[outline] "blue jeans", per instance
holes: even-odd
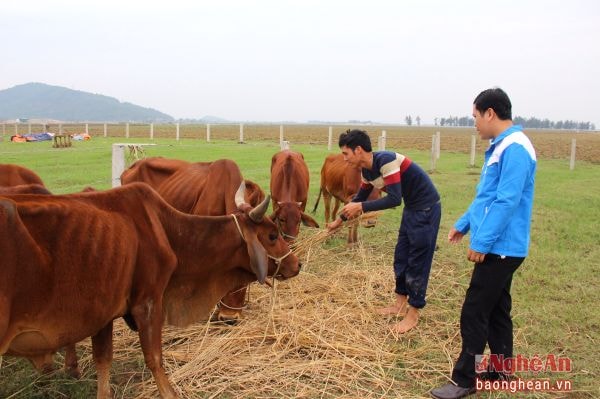
[[[395,250],[394,263],[394,270],[396,281],[395,293],[408,296],[408,304],[415,308],[423,308],[426,303],[425,296],[438,233],[441,216],[441,206],[439,202],[429,208],[422,210],[413,210],[404,208],[398,239]]]

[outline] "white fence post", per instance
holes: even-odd
[[[470,159],[470,166],[473,167],[475,166],[476,145],[476,134],[472,134],[471,137]]]
[[[333,136],[332,130],[332,126],[329,126],[328,139],[328,151],[331,151],[332,147],[332,134]]]
[[[382,134],[379,138],[378,136],[378,147],[379,151],[384,151],[386,148],[386,131],[384,130],[383,129]]]
[[[281,146],[284,140],[284,132],[283,125],[280,125],[280,140],[279,138],[280,146]]]
[[[210,129],[210,124],[206,124],[206,141],[209,142],[210,142],[211,138],[209,137],[211,136]]]
[[[129,143],[114,143],[112,146],[112,187],[116,187],[121,186],[120,177],[126,166],[126,160],[125,151],[127,150],[130,157],[135,155],[135,158],[140,159],[136,156],[140,154],[145,158],[145,152],[143,147],[148,146],[154,146],[157,144],[151,143],[141,143],[137,144]]]
[[[576,147],[576,140],[574,137],[571,142],[571,147],[570,166],[570,170],[574,170],[575,166]]]
[[[433,134],[432,137],[431,155],[430,166],[430,170],[431,172],[435,171],[437,158],[436,157],[436,146],[437,138],[436,134]]]
[[[103,134],[104,132],[104,136],[106,139],[107,135],[107,123],[104,123],[104,130]]]
[[[289,141],[283,141],[283,139],[280,143],[280,149],[281,151],[285,150],[289,150],[290,149],[290,145]]]
[[[86,135],[89,135],[89,125],[87,122],[85,125],[85,131]]]
[[[440,131],[437,131],[436,134],[436,159],[439,159],[440,157],[440,150],[441,138]]]
[[[129,124],[127,121],[126,126],[126,138],[129,138]]]
[[[124,144],[112,144],[112,187],[117,187],[121,185],[120,176],[125,169]]]
[[[176,123],[176,140],[179,141],[180,137],[180,123]]]
[[[15,135],[18,135],[18,124],[16,123],[15,122],[14,127]]]
[[[151,123],[150,126],[150,139],[153,140],[154,138],[154,123]]]
[[[239,142],[240,144],[244,143],[244,126],[241,122],[240,125],[240,131]]]

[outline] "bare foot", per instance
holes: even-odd
[[[415,327],[418,323],[420,312],[417,308],[410,307],[407,312],[403,320],[395,324],[390,327],[391,332],[395,334],[403,334],[409,331]]]
[[[406,314],[407,310],[407,297],[403,295],[396,294],[396,301],[394,304],[387,307],[377,309],[377,313],[381,315],[393,315],[402,316],[402,317]]]

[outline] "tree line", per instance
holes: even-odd
[[[541,119],[534,117],[526,118],[519,116],[513,117],[513,122],[526,128],[543,129],[550,129],[581,130],[596,130],[595,124],[588,122],[582,122],[570,120],[558,121],[552,121],[548,119]],[[451,116],[446,118],[442,117],[438,117],[434,118],[434,125],[437,126],[468,127],[474,126],[474,120],[471,116],[455,117]],[[405,117],[405,121],[408,126],[413,126],[413,119],[410,114]],[[417,126],[420,126],[421,118],[417,115],[414,120]]]

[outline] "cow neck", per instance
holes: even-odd
[[[171,245],[180,259],[179,266],[185,268],[198,263],[200,258],[213,264],[214,259],[219,259],[225,255],[228,259],[236,255],[241,250],[245,249],[245,242],[241,239],[233,239],[234,236],[238,236],[238,232],[234,224],[229,216],[198,216],[179,213],[182,219],[176,218],[168,221],[170,231],[166,231]],[[247,252],[242,250],[242,254]]]
[[[283,165],[280,170],[281,181],[281,185],[275,190],[271,189],[273,193],[279,193],[277,201],[282,202],[292,202],[292,193],[291,193],[294,181],[292,179],[294,167],[293,163],[293,159],[288,156],[285,160]],[[277,181],[277,179],[274,180]]]
[[[233,289],[256,280],[254,275],[240,266],[250,264],[246,244],[241,238],[231,216],[203,216],[187,215],[177,211],[177,215],[168,215],[165,228],[172,248],[178,259],[178,264],[170,280],[164,296],[164,305],[167,322],[174,325],[184,326],[194,322],[206,320],[220,299]]]

